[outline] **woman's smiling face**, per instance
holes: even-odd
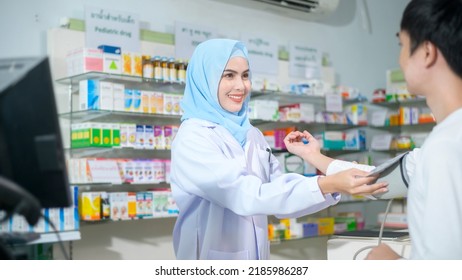
[[[218,100],[221,107],[225,110],[232,113],[236,113],[240,111],[247,96],[250,92],[251,88],[251,84],[248,63],[246,59],[242,57],[237,56],[230,59],[227,64],[221,78],[218,89]]]

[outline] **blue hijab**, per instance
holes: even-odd
[[[181,120],[196,118],[206,120],[220,125],[226,128],[243,147],[245,145],[247,132],[251,126],[247,113],[250,93],[246,98],[240,111],[235,113],[228,112],[221,107],[218,100],[218,88],[223,72],[228,61],[236,52],[248,60],[248,53],[246,48],[242,42],[228,39],[212,39],[199,44],[196,48],[187,67],[186,82],[184,96],[181,102],[181,106],[184,113]]]

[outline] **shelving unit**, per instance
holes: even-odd
[[[429,133],[433,128],[436,124],[433,122],[426,122],[424,123],[402,124],[391,125],[377,126],[370,126],[370,129],[374,130],[376,134],[384,133],[389,133],[395,135],[413,135],[423,133]],[[426,100],[422,98],[417,98],[413,99],[409,99],[400,101],[388,102],[372,103],[373,106],[380,109],[393,110],[397,111],[401,107],[413,107],[422,110],[422,108],[428,108],[426,104]],[[412,146],[411,148],[405,148],[375,149],[371,148],[369,152],[378,153],[397,154],[408,151],[412,150]],[[421,145],[417,145],[418,148]]]
[[[61,232],[51,233],[45,233],[41,234],[39,239],[33,241],[26,244],[29,245],[47,243],[52,243],[59,242],[60,239],[62,242],[69,241],[80,240],[81,236],[80,231],[59,231]],[[57,235],[59,235],[59,239],[58,237]]]
[[[78,89],[81,81],[89,79],[123,84],[125,88],[140,90],[145,90],[177,94],[182,93],[185,84],[158,81],[153,79],[146,79],[135,76],[122,75],[94,72],[89,72],[82,74],[70,77],[63,78],[56,81],[58,84],[67,86],[68,95],[69,101],[68,106],[68,110],[60,115],[63,120],[67,122],[70,137],[72,137],[71,130],[71,125],[75,124],[88,122],[109,123],[135,123],[138,125],[180,125],[180,115],[155,113],[155,114],[140,112],[121,111],[113,110],[81,110],[75,105],[80,93]],[[66,149],[69,158],[90,158],[94,157],[106,159],[134,159],[138,160],[149,159],[169,159],[171,154],[169,149],[139,149],[132,147],[86,147],[72,148],[69,143],[69,148]],[[157,189],[166,189],[171,188],[167,182],[125,183],[95,182],[72,182],[72,184],[78,186],[79,190],[79,196],[83,192],[142,192]],[[105,219],[94,221],[80,221],[86,224],[104,223],[110,221],[112,222],[134,220],[159,219],[178,216],[174,214],[159,216],[154,215],[150,216],[143,216],[139,214],[133,218],[110,220],[112,219]]]
[[[270,121],[251,119],[252,124],[258,127],[262,130],[269,130],[287,127],[294,127],[302,131],[306,129],[313,135],[320,132],[327,131],[340,131],[350,129],[364,129],[366,132],[368,125],[356,125],[336,123],[316,122],[307,123],[305,122],[283,121]],[[326,102],[323,96],[298,95],[281,92],[252,92],[252,99],[266,100],[264,99],[278,101],[279,105],[285,105],[297,103],[309,103],[314,104],[315,112],[324,112]],[[349,200],[342,200],[335,206],[309,216],[312,217],[320,217],[333,216],[332,213],[339,209],[356,208],[367,216],[372,208],[377,206],[381,207],[384,202],[365,199],[355,199]],[[365,149],[322,149],[321,152],[331,157],[339,157],[347,155],[356,157],[358,155],[369,153],[367,146]],[[299,237],[286,240],[271,240],[271,245],[276,245],[297,240],[319,238],[329,239],[329,235],[319,235],[321,236],[303,237]],[[357,104],[368,105],[367,100],[361,98],[350,100],[342,100],[343,106]],[[273,154],[287,153],[287,149],[273,149]],[[272,217],[273,222],[277,224],[279,219]],[[302,222],[303,218],[299,218],[299,222]]]

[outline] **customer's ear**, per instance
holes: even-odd
[[[424,54],[425,52],[424,59],[425,59],[424,64],[426,68],[429,68],[435,64],[438,58],[441,54],[442,53],[439,53],[437,48],[436,45],[429,41],[425,41],[423,44],[423,48]]]

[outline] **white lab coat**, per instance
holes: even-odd
[[[298,217],[319,211],[339,201],[340,195],[323,195],[317,183],[317,177],[308,178],[294,173],[282,174],[277,159],[267,151],[269,147],[260,131],[253,127],[248,131],[245,147],[241,147],[232,135],[225,128],[207,121],[196,119],[190,119],[183,122],[172,144],[171,183],[172,193],[180,211],[174,228],[173,237],[175,253],[178,259],[269,259],[269,249],[267,215],[276,215],[280,217]]]

